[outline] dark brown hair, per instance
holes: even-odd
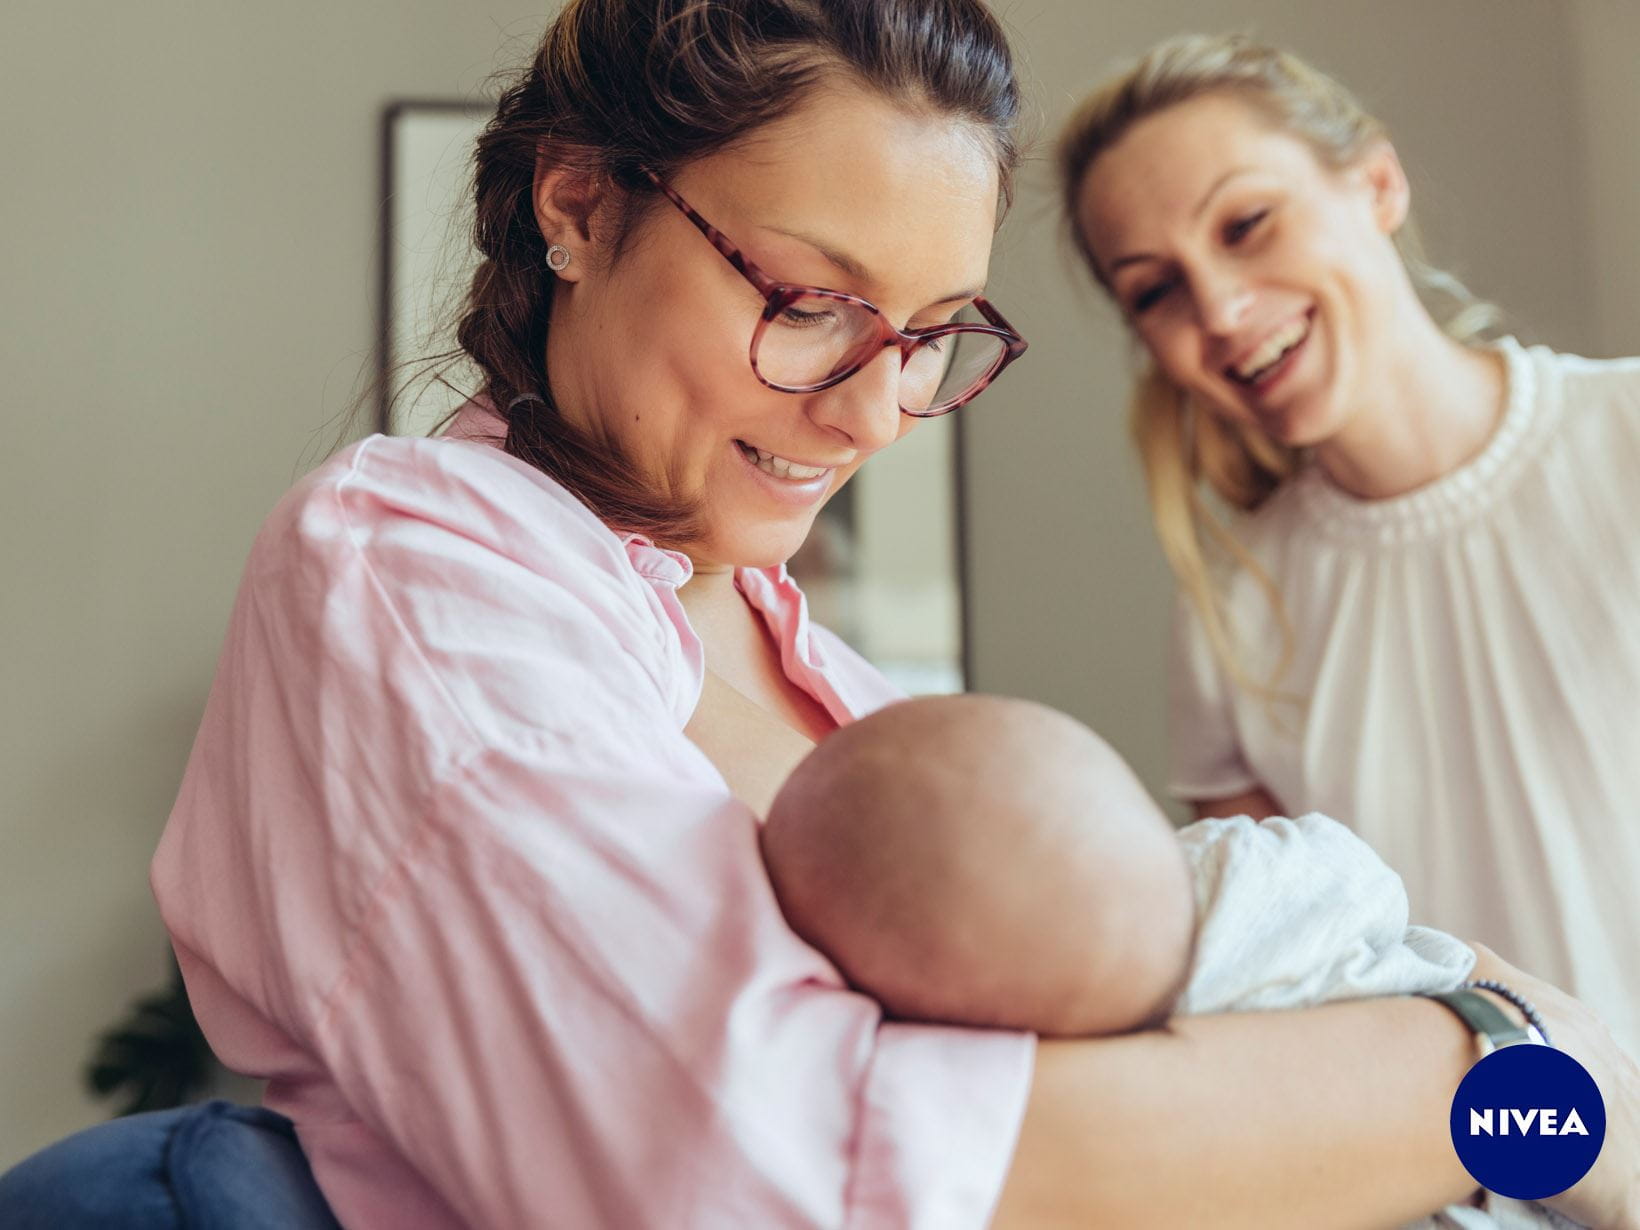
[[[681,166],[731,145],[793,110],[820,81],[842,76],[893,99],[970,122],[988,132],[995,145],[1005,200],[1017,158],[1018,89],[1005,36],[980,0],[571,0],[549,29],[527,73],[506,91],[477,145],[475,182],[475,238],[482,257],[456,328],[459,345],[480,371],[483,392],[507,421],[506,451],[558,478],[609,525],[674,543],[691,539],[698,531],[698,511],[690,500],[653,490],[654,484],[606,437],[573,432],[552,403],[544,361],[553,282],[532,202],[538,156],[583,172],[616,189],[621,207],[609,253],[615,260],[632,228],[658,197],[644,169],[666,178]]]

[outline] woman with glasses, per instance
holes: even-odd
[[[1166,1032],[1078,1043],[890,1022],[785,926],[758,857],[757,815],[789,768],[825,733],[896,697],[884,678],[808,617],[784,567],[826,500],[858,467],[925,417],[960,409],[1024,353],[1026,344],[985,296],[992,235],[1014,166],[1018,89],[1000,28],[974,0],[580,0],[567,6],[480,140],[475,181],[479,268],[458,331],[482,388],[440,439],[366,439],[305,478],[273,514],[254,546],[209,706],[152,875],[202,1025],[226,1063],[267,1080],[267,1104],[293,1119],[321,1189],[350,1230],[476,1227],[1019,1227],[1051,1224],[1272,1226],[1395,1222],[1461,1198],[1469,1186],[1446,1141],[1446,1103],[1473,1054],[1474,1039],[1440,1007],[1408,999],[1262,1017],[1197,1018]],[[1581,1028],[1581,1008],[1556,998],[1543,1007],[1559,1030]],[[1625,1197],[1609,1180],[1585,1204],[1608,1213]]]

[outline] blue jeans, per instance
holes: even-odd
[[[303,1230],[341,1230],[313,1179],[288,1119],[266,1109],[237,1106],[221,1100],[121,1118],[81,1131],[38,1152],[0,1176],[0,1226],[8,1230]]]

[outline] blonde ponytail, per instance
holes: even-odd
[[[1130,429],[1145,474],[1155,532],[1179,586],[1197,613],[1214,654],[1236,683],[1270,700],[1286,699],[1275,687],[1290,658],[1295,635],[1275,584],[1204,496],[1201,480],[1230,508],[1256,509],[1300,463],[1298,453],[1239,427],[1196,411],[1185,395],[1152,364],[1137,381],[1130,409]],[[1263,591],[1275,615],[1280,631],[1282,648],[1279,663],[1268,680],[1255,680],[1244,671],[1204,547],[1204,539],[1235,566],[1246,569]]]

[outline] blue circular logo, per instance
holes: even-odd
[[[1540,1200],[1565,1191],[1585,1175],[1599,1155],[1605,1137],[1606,1115],[1603,1099],[1590,1073],[1570,1055],[1546,1045],[1519,1044],[1499,1049],[1480,1059],[1462,1080],[1451,1105],[1450,1128],[1456,1152],[1469,1174],[1485,1189],[1518,1200]]]

